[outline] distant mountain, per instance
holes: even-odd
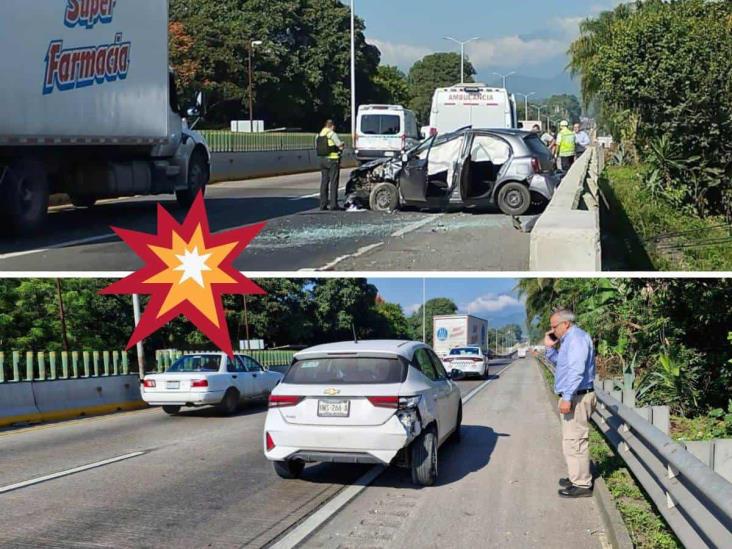
[[[512,91],[525,93],[536,92],[535,99],[545,99],[553,95],[566,94],[575,94],[579,99],[580,91],[579,82],[572,79],[568,72],[563,72],[551,78],[546,78],[531,76],[520,74],[511,75],[508,79],[508,88]],[[482,71],[477,75],[476,80],[490,85],[501,85],[502,83],[498,77],[491,75],[491,71]]]

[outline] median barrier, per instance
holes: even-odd
[[[320,169],[319,162],[320,160],[314,149],[303,149],[301,150],[263,151],[241,152],[218,152],[212,153],[211,170],[211,182],[231,181],[261,177],[266,177],[316,171]],[[356,161],[352,151],[346,151],[342,160],[342,168],[355,167]]]
[[[591,147],[575,162],[563,179],[546,209],[532,229],[530,240],[530,271],[572,271],[595,272],[602,270],[599,210],[599,188],[597,184],[602,167],[601,153],[597,147]]]
[[[0,427],[16,423],[27,422],[36,422],[41,421],[40,413],[37,407],[32,388],[30,383],[9,383],[7,384],[0,384]]]

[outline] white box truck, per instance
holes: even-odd
[[[200,133],[190,130],[179,106],[174,76],[168,66],[168,0],[3,0],[0,21],[0,174],[0,222],[5,230],[20,233],[39,228],[45,220],[49,193],[67,193],[76,206],[91,207],[98,198],[174,193],[181,204],[187,207],[208,182],[210,171],[210,152]],[[193,107],[188,115],[198,115]]]
[[[433,317],[433,348],[440,358],[447,356],[452,348],[470,346],[480,347],[484,354],[487,354],[487,336],[488,322],[483,319],[469,315],[446,315]]]
[[[470,126],[477,129],[517,128],[517,116],[515,96],[509,93],[507,89],[490,87],[480,83],[460,84],[446,88],[439,88],[435,90],[432,103],[429,126],[422,129],[425,136],[448,133],[464,127]]]

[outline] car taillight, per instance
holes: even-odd
[[[156,387],[156,383],[155,380],[147,379],[146,378],[143,382],[143,386],[146,388],[154,388]]]
[[[197,379],[191,381],[191,388],[197,388],[208,387],[208,380],[206,379]]]
[[[479,357],[474,357],[472,360],[479,363],[484,361],[484,359]]]
[[[376,396],[372,397],[367,397],[371,404],[377,407],[388,408],[392,408],[397,409],[399,404],[399,397],[395,396]]]
[[[275,444],[270,434],[266,432],[266,447],[267,451],[270,451],[275,448]]]
[[[447,357],[443,359],[443,362],[452,362],[453,360],[453,358],[451,357]]]
[[[270,408],[281,407],[285,407],[294,406],[300,403],[304,398],[303,396],[283,395],[270,395],[268,405]]]
[[[534,157],[532,159],[532,167],[535,173],[538,174],[542,173],[542,170],[540,162],[538,158]]]
[[[372,397],[367,397],[373,406],[378,407],[404,410],[412,408],[416,408],[422,396],[405,397],[391,396],[374,396]]]
[[[437,135],[438,133],[437,128],[432,127],[431,129],[430,127],[430,137],[433,137]]]

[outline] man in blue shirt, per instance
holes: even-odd
[[[551,330],[546,333],[544,343],[547,348],[546,356],[555,366],[555,393],[560,397],[559,406],[562,422],[563,451],[568,470],[568,478],[560,479],[559,495],[563,497],[588,497],[592,495],[592,475],[590,469],[589,442],[589,420],[597,405],[593,385],[595,374],[595,358],[594,347],[590,336],[574,324],[576,316],[569,309],[557,309],[550,318]]]

